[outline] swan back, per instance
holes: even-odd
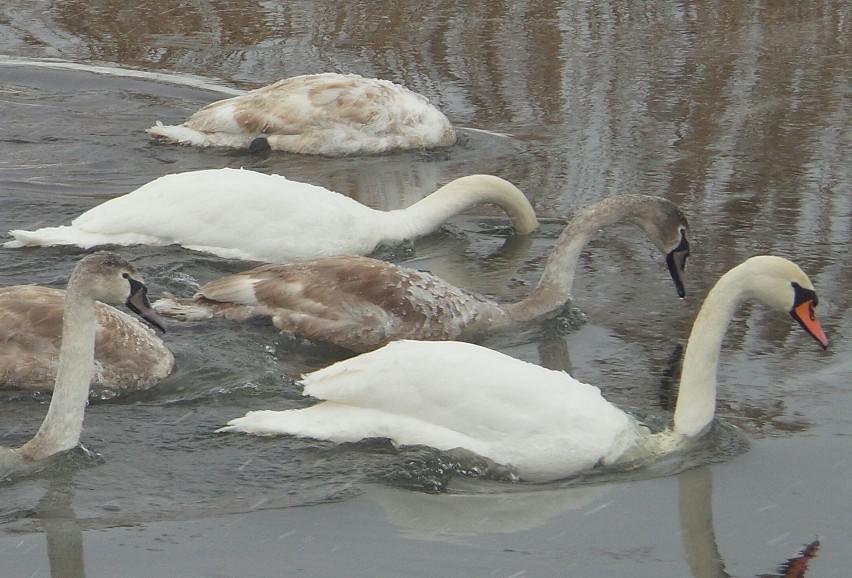
[[[430,233],[452,216],[479,203],[493,203],[506,210],[518,232],[525,234],[538,227],[534,211],[523,193],[507,181],[492,175],[470,175],[454,180],[408,208],[387,212],[372,209],[345,195],[311,184],[248,170],[226,168],[184,172],[160,177],[129,193],[104,202],[79,216],[68,226],[42,228],[36,231],[12,230],[15,240],[5,244],[10,247],[72,244],[85,248],[108,244],[119,245],[141,244],[158,245],[175,244],[227,258],[272,262],[299,261],[333,255],[370,253],[381,243],[395,243]]]
[[[303,263],[270,264],[212,281],[201,287],[193,298],[202,319],[214,314],[237,320],[269,315],[277,327],[309,339],[331,343],[357,352],[371,350],[399,338],[443,340],[472,335],[482,329],[508,320],[499,305],[479,295],[466,292],[430,274],[368,257],[328,257]],[[185,304],[174,300],[160,300],[154,306],[164,315],[180,317]]]
[[[161,177],[128,194],[106,202],[86,212],[71,223],[75,229],[103,235],[101,243],[109,241],[163,245],[174,244],[224,257],[272,262],[313,258],[345,252],[361,253],[370,251],[382,240],[381,213],[346,196],[312,184],[290,180],[280,175],[267,175],[249,170],[225,168],[178,173]]]
[[[624,451],[636,427],[632,418],[604,400],[598,388],[579,382],[563,372],[546,369],[477,345],[460,342],[396,341],[372,352],[343,361],[303,377],[304,393],[327,401],[304,410],[277,412],[254,412],[230,422],[224,430],[265,434],[286,433],[335,441],[355,441],[370,437],[387,437],[402,445],[427,445],[444,451],[460,447],[515,469],[528,480],[554,479],[593,467],[598,461],[614,459]]]
[[[164,126],[160,123],[146,131],[150,136],[161,141],[200,146],[220,146],[248,148],[257,137],[264,138],[270,148],[297,153],[335,156],[382,153],[394,150],[421,149],[452,146],[456,139],[455,131],[447,118],[424,97],[390,81],[366,78],[353,74],[347,75],[327,73],[288,78],[237,97],[215,102],[202,108],[179,126]]]

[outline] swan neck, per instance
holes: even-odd
[[[642,200],[632,197],[614,197],[597,203],[575,217],[564,229],[557,241],[545,265],[541,279],[527,298],[506,308],[512,318],[518,321],[528,321],[555,314],[563,308],[571,299],[571,292],[580,255],[591,238],[601,229],[629,217],[636,217],[636,210]]]
[[[97,325],[94,299],[78,290],[73,276],[65,293],[62,336],[54,388],[47,414],[37,434],[19,450],[26,459],[41,460],[53,454],[73,448],[78,444],[82,428],[85,408],[88,400],[89,385],[94,375],[94,354]]]
[[[401,237],[397,241],[421,236],[431,233],[451,217],[479,204],[488,203],[496,205],[505,211],[511,219],[514,229],[520,234],[527,234],[539,227],[533,210],[528,200],[519,189],[504,179],[490,175],[469,175],[450,182],[416,203],[404,209],[388,212],[398,220]]]
[[[717,387],[717,374],[718,362],[723,339],[728,326],[744,296],[742,280],[735,268],[722,277],[708,294],[695,320],[687,345],[675,411],[673,428],[675,432],[690,437],[701,435],[711,423],[715,414]]]

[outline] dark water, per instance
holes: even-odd
[[[540,331],[497,337],[490,346],[527,360],[570,370],[577,378],[600,385],[610,400],[624,407],[666,416],[669,394],[659,386],[674,351],[685,339],[702,297],[723,271],[757,253],[792,257],[811,275],[820,297],[819,316],[833,344],[825,353],[785,316],[748,306],[727,335],[720,368],[719,435],[685,464],[709,464],[680,476],[683,462],[586,483],[529,486],[455,477],[452,495],[429,495],[407,489],[445,482],[441,457],[419,449],[400,453],[383,444],[336,447],[304,440],[216,435],[212,430],[250,409],[303,405],[295,377],[339,358],[338,352],[288,340],[264,325],[171,323],[167,341],[178,359],[180,371],[152,392],[89,406],[83,443],[93,454],[66,455],[38,474],[0,485],[0,573],[12,576],[136,575],[147,572],[187,576],[262,575],[283,567],[303,575],[708,576],[768,574],[818,535],[823,547],[811,565],[812,576],[846,576],[852,561],[852,423],[848,248],[852,234],[850,8],[844,3],[489,3],[481,8],[453,3],[181,3],[158,0],[139,6],[121,2],[5,2],[0,13],[0,231],[64,223],[102,201],[170,172],[240,165],[324,185],[382,210],[406,206],[459,175],[485,171],[511,180],[529,196],[545,227],[525,242],[507,242],[498,213],[486,210],[458,218],[441,231],[388,258],[431,270],[462,286],[514,300],[535,283],[565,216],[597,199],[624,192],[662,195],[679,203],[690,218],[696,242],[687,272],[688,299],[678,301],[656,250],[627,225],[603,232],[582,258],[575,287],[576,304],[590,320],[575,332]],[[153,145],[142,132],[156,120],[175,123],[208,102],[291,75],[331,70],[388,78],[430,97],[462,131],[459,144],[447,151],[335,160],[279,154],[260,159],[233,152]],[[246,266],[174,248],[122,248],[143,270],[153,292],[187,293],[197,284]],[[0,283],[63,284],[81,251],[66,249],[0,251]],[[13,391],[0,394],[0,444],[14,446],[32,435],[46,410],[46,400]],[[706,519],[713,523],[698,541],[685,519]]]

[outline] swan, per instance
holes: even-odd
[[[205,147],[215,146],[261,150],[273,149],[296,153],[332,156],[382,153],[397,150],[424,149],[452,146],[456,140],[456,134],[449,120],[424,97],[390,81],[365,78],[355,74],[325,73],[292,77],[241,95],[209,104],[192,115],[181,125],[165,126],[160,122],[146,131],[155,141]]]
[[[165,331],[161,321],[148,302],[147,289],[136,269],[117,254],[109,252],[98,252],[85,257],[78,262],[68,282],[65,298],[61,345],[54,389],[46,416],[35,436],[20,448],[0,448],[0,472],[14,471],[45,459],[52,455],[75,447],[79,442],[89,387],[94,369],[95,336],[97,331],[96,301],[117,304],[123,303],[135,313],[159,329]],[[133,355],[134,351],[128,351],[126,355]]]
[[[268,315],[277,328],[316,341],[323,341],[357,352],[372,350],[396,339],[447,340],[451,339],[472,340],[483,332],[557,315],[569,300],[576,266],[581,250],[598,229],[623,219],[634,222],[643,228],[654,244],[666,255],[669,271],[680,297],[684,295],[683,270],[689,251],[689,233],[687,219],[674,203],[659,197],[636,195],[623,195],[602,200],[583,211],[564,228],[545,266],[541,280],[529,296],[519,302],[503,305],[479,295],[462,290],[432,275],[367,257],[341,256],[299,263],[266,265],[207,283],[190,299],[178,299],[168,294],[153,305],[160,314],[187,321],[196,321],[220,316],[239,321]]]
[[[0,287],[0,385],[7,385],[17,389],[48,391],[53,389],[60,348],[65,295],[63,290],[33,285]],[[97,320],[95,355],[95,369],[89,392],[99,395],[148,389],[171,374],[175,367],[175,359],[171,352],[152,330],[129,315],[98,301],[95,305]]]
[[[527,234],[539,227],[533,208],[522,192],[506,180],[490,175],[469,175],[454,180],[408,208],[390,211],[372,209],[344,195],[310,184],[248,170],[224,168],[184,172],[160,177],[127,194],[102,203],[74,219],[70,226],[48,227],[34,231],[14,230],[9,232],[16,239],[5,243],[5,247],[72,245],[87,248],[104,245],[158,245],[179,244],[189,249],[211,253],[224,258],[271,262],[299,261],[340,254],[369,254],[381,244],[393,244],[425,235],[435,230],[450,217],[480,203],[493,203],[507,211],[518,234]]]
[[[388,438],[400,445],[425,445],[444,451],[462,448],[504,466],[512,467],[523,480],[543,481],[567,477],[603,465],[623,464],[638,465],[679,448],[708,430],[715,413],[717,363],[724,334],[738,306],[745,300],[757,300],[792,315],[824,348],[829,343],[816,317],[817,296],[808,277],[793,263],[780,257],[760,256],[751,258],[723,275],[706,297],[689,337],[672,428],[653,435],[644,425],[604,399],[598,388],[578,381],[563,372],[546,369],[474,344],[459,342],[400,341],[308,374],[303,379],[304,393],[324,401],[307,408],[282,411],[254,411],[231,421],[218,431],[263,435],[287,434],[339,442],[353,442],[366,438]]]

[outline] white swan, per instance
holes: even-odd
[[[424,149],[453,146],[457,138],[449,120],[424,97],[390,81],[366,78],[353,74],[325,73],[288,78],[239,96],[215,102],[201,109],[180,125],[165,126],[160,122],[146,131],[154,140],[184,145],[283,150],[288,152],[332,156],[382,153],[395,150]]]
[[[482,296],[462,290],[432,275],[366,257],[334,257],[306,262],[263,266],[211,282],[201,287],[192,299],[176,299],[170,296],[156,302],[154,306],[161,314],[184,320],[200,320],[220,316],[235,320],[269,316],[277,328],[317,341],[328,342],[358,352],[377,348],[396,339],[448,340],[454,339],[470,340],[487,331],[557,315],[569,300],[577,260],[588,240],[601,228],[623,219],[634,222],[643,228],[650,239],[666,256],[670,274],[680,296],[684,296],[683,269],[689,250],[688,222],[676,205],[662,198],[637,195],[624,195],[599,201],[581,213],[566,226],[547,261],[541,280],[528,297],[517,303],[501,305]]]
[[[47,414],[36,435],[20,448],[0,448],[0,472],[7,473],[75,447],[79,441],[94,365],[95,334],[97,330],[96,301],[118,304],[122,303],[139,315],[162,330],[164,329],[157,315],[150,307],[146,294],[147,290],[135,268],[115,253],[100,252],[85,257],[77,264],[69,280],[66,292],[61,345],[55,386]],[[134,351],[128,351],[126,355],[133,355]]]
[[[65,291],[36,285],[0,287],[0,385],[29,390],[53,391],[62,334]],[[97,329],[95,351],[95,368],[90,389],[95,395],[100,395],[148,389],[172,373],[176,364],[173,354],[150,328],[122,311],[98,301],[95,306],[97,318]]]
[[[388,438],[400,445],[426,445],[441,450],[466,449],[502,465],[512,466],[523,479],[541,481],[566,477],[603,464],[644,463],[705,432],[714,417],[717,363],[723,335],[735,311],[743,300],[755,299],[782,311],[788,311],[825,348],[828,342],[813,312],[818,299],[807,276],[794,263],[778,257],[763,256],[750,259],[726,273],[709,293],[694,323],[685,355],[673,429],[654,434],[630,415],[604,400],[598,388],[580,382],[565,374],[515,359],[480,346],[459,342],[396,341],[378,350],[352,358],[305,376],[304,393],[325,401],[304,409],[281,411],[252,411],[218,431],[238,431],[261,435],[288,434],[340,442],[351,442],[374,437]]]
[[[129,193],[98,205],[73,220],[71,226],[49,227],[34,231],[14,230],[9,232],[16,240],[4,243],[6,247],[72,245],[84,248],[106,245],[162,245],[175,244],[227,258],[272,262],[296,261],[343,254],[357,255],[371,253],[381,243],[391,244],[425,235],[435,230],[450,217],[480,203],[493,203],[508,213],[518,234],[527,234],[538,227],[534,211],[524,194],[508,181],[492,175],[470,175],[454,180],[413,205],[402,210],[386,211],[374,210],[344,195],[310,184],[247,170],[226,168],[185,172],[161,177]]]

